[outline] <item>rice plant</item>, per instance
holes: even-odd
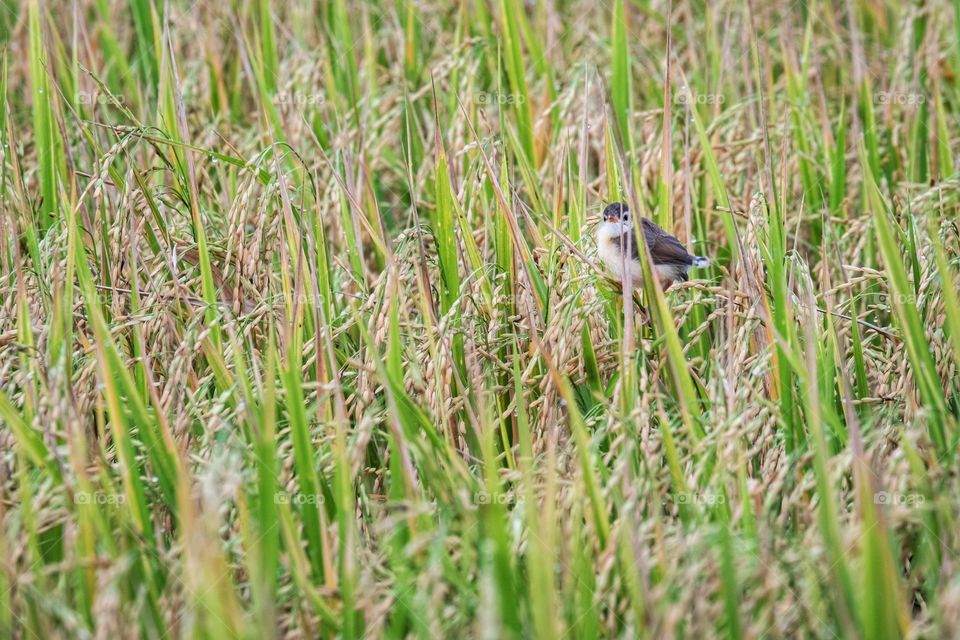
[[[960,173],[960,2],[869,0],[786,2],[423,0],[10,0],[0,15],[0,637],[21,638],[558,638],[943,638],[960,636]],[[640,242],[637,282],[620,282],[598,258],[595,229],[612,201],[654,222],[710,265],[674,282],[658,278],[655,256]]]

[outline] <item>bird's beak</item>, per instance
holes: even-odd
[[[617,222],[618,218],[615,216],[609,216],[609,215],[604,218],[606,222]]]

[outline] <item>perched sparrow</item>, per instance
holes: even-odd
[[[609,205],[605,208],[597,230],[598,255],[619,281],[624,279],[624,267],[630,269],[632,283],[637,288],[642,282],[642,269],[639,256],[634,224],[626,204],[618,202]],[[678,240],[649,219],[640,217],[640,226],[654,270],[664,290],[675,282],[688,280],[688,269],[706,267],[709,263],[708,258],[691,255]],[[623,254],[629,251],[625,259]]]

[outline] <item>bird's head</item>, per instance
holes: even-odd
[[[608,205],[604,210],[602,216],[602,221],[605,222],[630,224],[630,220],[629,207],[624,203],[620,202],[616,202]]]

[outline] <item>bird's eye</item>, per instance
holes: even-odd
[[[624,220],[622,221],[629,221],[629,214],[624,214],[622,219]]]

